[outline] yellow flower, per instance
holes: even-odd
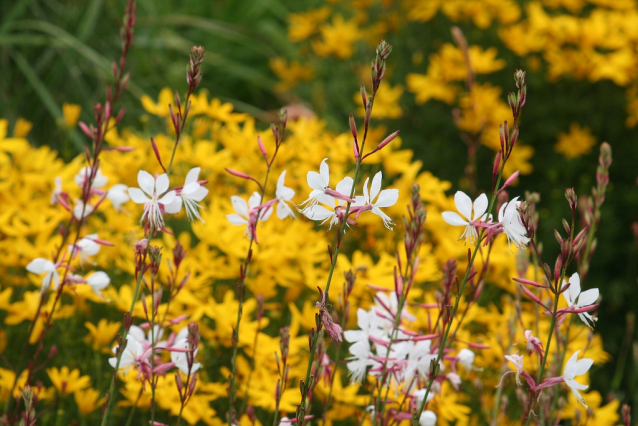
[[[77,368],[70,372],[68,367],[64,366],[61,370],[54,368],[50,368],[46,370],[55,388],[62,394],[71,394],[78,390],[82,390],[90,385],[90,378],[88,375],[84,376],[80,376],[80,372]]]
[[[32,127],[32,123],[22,118],[18,118],[15,125],[13,132],[13,136],[16,138],[24,138],[30,131]]]
[[[297,86],[300,81],[307,81],[312,79],[314,74],[312,67],[303,65],[297,61],[292,61],[288,63],[285,58],[274,58],[270,60],[270,67],[273,71],[280,79],[274,90],[282,92],[289,90]]]
[[[288,18],[289,23],[288,34],[288,39],[292,42],[298,42],[308,38],[316,33],[318,24],[326,20],[330,14],[330,10],[327,6],[322,8],[301,13],[290,14]]]
[[[372,118],[379,119],[389,118],[394,119],[401,117],[403,112],[399,104],[399,101],[404,91],[403,87],[399,85],[392,87],[385,80],[381,82],[379,87],[372,112]],[[360,92],[356,92],[353,97],[354,101],[359,105],[357,112],[357,116],[364,117],[365,115],[365,111],[362,105]]]
[[[320,26],[321,40],[313,40],[312,45],[313,49],[317,55],[323,57],[331,55],[341,59],[349,58],[354,53],[354,43],[362,37],[355,20],[345,21],[341,15],[335,15],[332,21],[332,25],[328,24],[324,24]]]
[[[81,414],[86,415],[92,412],[103,404],[106,398],[100,398],[101,395],[99,391],[89,387],[89,388],[82,390],[76,390],[74,393],[74,398],[79,410]]]
[[[591,134],[591,130],[586,127],[581,128],[578,123],[571,123],[569,133],[559,133],[557,142],[554,147],[555,151],[562,154],[569,159],[578,157],[589,153],[592,147],[596,142],[596,138]]]
[[[97,326],[89,322],[85,322],[85,326],[89,329],[90,334],[84,337],[84,341],[91,345],[94,350],[98,350],[104,353],[111,353],[111,344],[121,327],[121,322],[110,322],[103,318],[98,322]]]
[[[76,125],[79,119],[81,111],[81,106],[74,104],[65,103],[62,105],[62,109],[64,120],[65,126],[69,129],[73,129]]]

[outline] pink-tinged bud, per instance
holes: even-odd
[[[377,146],[375,150],[377,151],[381,149],[391,142],[392,141],[400,134],[400,130],[397,130],[388,136]]]
[[[565,191],[565,196],[569,204],[571,211],[575,211],[577,207],[577,197],[574,188],[567,188]]]
[[[548,286],[540,284],[534,281],[526,279],[520,278],[513,278],[513,280],[522,284],[536,286],[534,287],[544,288],[548,288]]]
[[[541,300],[535,295],[526,287],[522,286],[520,286],[521,291],[536,303],[542,306],[547,310],[549,311],[550,310],[547,306],[543,304]]]
[[[503,124],[499,125],[499,137],[501,149],[500,151],[504,153],[506,153],[507,152],[506,147],[506,136],[505,134]]]
[[[488,345],[477,343],[467,342],[469,343],[467,343],[470,348],[477,349],[488,349],[491,347]]]
[[[416,341],[429,340],[431,340],[440,336],[437,334],[427,334],[429,335],[424,335],[415,337],[410,340]]]
[[[261,152],[266,162],[268,163],[268,158],[266,150],[262,140],[260,136],[258,136],[258,145]]]
[[[356,200],[350,198],[348,195],[342,194],[339,192],[328,188],[325,190],[325,194],[344,201],[352,203]]]
[[[93,138],[93,133],[91,129],[84,122],[80,121],[79,124],[79,126],[86,136],[90,138]]]
[[[159,163],[163,170],[166,171],[166,170],[162,163],[161,158],[158,147],[157,146],[155,142],[153,137],[150,138],[151,142],[152,148]]]
[[[255,180],[252,177],[244,173],[240,172],[227,168],[225,168],[226,171],[232,175],[245,179],[251,180]]]
[[[356,139],[353,139],[353,154],[356,162],[357,161],[358,161],[360,157],[360,154],[358,144]]]
[[[362,83],[361,82],[360,89],[360,93],[361,95],[363,108],[366,109],[367,105],[367,95],[365,87],[366,86]]]
[[[559,231],[555,229],[554,230],[554,235],[558,243],[561,245],[563,244],[563,239],[560,235]]]
[[[111,115],[111,105],[110,101],[107,100],[105,103],[105,121],[108,121]]]
[[[183,382],[181,378],[181,374],[176,374],[175,377],[176,382],[176,386],[180,395],[182,394],[183,384]]]
[[[504,190],[506,188],[511,185],[511,183],[517,179],[520,173],[520,171],[518,170],[510,176],[505,182],[499,191],[500,192]]]
[[[496,178],[498,174],[500,163],[501,158],[502,154],[502,150],[499,150],[495,158],[493,167],[492,184],[492,191],[494,191],[495,187]]]
[[[130,152],[136,149],[134,147],[126,146],[122,146],[124,147],[120,147],[110,148],[113,149],[119,152]]]
[[[509,154],[512,151],[517,140],[519,133],[519,128],[520,127],[516,126],[512,133],[512,134],[509,147]]]
[[[555,264],[554,273],[554,280],[555,282],[559,282],[561,272],[563,263],[562,260],[562,256],[558,256]]]

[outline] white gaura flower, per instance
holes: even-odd
[[[596,288],[585,291],[581,293],[580,279],[578,273],[574,273],[569,280],[570,288],[563,293],[564,297],[568,304],[569,308],[577,309],[592,305],[596,302],[599,296],[599,289]],[[598,318],[593,317],[587,312],[582,312],[578,314],[582,321],[591,328],[591,326]],[[567,282],[563,281],[563,287],[567,285]]]
[[[202,208],[198,203],[202,201],[208,193],[210,191],[199,184],[198,179],[201,168],[197,167],[190,170],[186,177],[184,185],[180,191],[179,190],[173,202],[165,206],[165,211],[170,214],[176,214],[181,210],[182,204],[184,205],[188,218],[191,222],[194,218],[203,222],[198,209]]]
[[[90,234],[83,238],[78,241],[75,245],[75,251],[74,255],[80,254],[80,262],[87,262],[91,261],[90,256],[96,255],[100,251],[101,245],[94,241],[98,239],[98,234]],[[74,247],[73,244],[69,244],[68,249],[69,252],[72,252]]]
[[[289,216],[294,218],[295,214],[292,208],[288,204],[292,198],[295,194],[294,190],[284,185],[285,178],[286,174],[286,169],[280,175],[277,182],[276,191],[276,197],[278,201],[277,210],[277,215],[279,219],[284,219]]]
[[[76,184],[81,188],[83,188],[86,180],[90,177],[91,169],[90,165],[82,168],[74,178]],[[103,187],[108,182],[108,178],[104,176],[98,167],[93,182],[91,186],[91,189]]]
[[[305,208],[300,212],[311,220],[322,221],[321,224],[329,221],[329,230],[334,225],[338,224],[343,215],[342,207],[346,205],[346,201],[337,198],[329,197],[331,203],[325,203],[334,209],[332,210],[316,203]],[[336,191],[342,194],[348,194],[351,192],[353,184],[353,179],[349,177],[346,177],[336,185]]]
[[[255,237],[250,232],[251,211],[260,206],[261,196],[256,190],[250,197],[247,204],[245,200],[238,196],[231,196],[231,202],[236,213],[226,215],[227,219],[234,225],[247,225],[245,233],[251,235],[251,239]],[[258,216],[258,221],[264,221],[268,219],[272,213],[272,208],[268,208]]]
[[[586,408],[588,408],[584,398],[580,395],[579,390],[587,389],[590,386],[578,383],[573,379],[576,377],[585,374],[590,369],[593,364],[593,359],[583,358],[577,361],[577,356],[580,351],[576,351],[567,362],[565,366],[564,372],[562,377],[566,384],[571,390],[577,400]]]
[[[54,284],[54,290],[58,288],[60,282],[60,278],[54,263],[48,260],[41,258],[36,258],[29,263],[26,267],[27,271],[37,274],[41,274],[45,273],[41,286],[41,294],[50,287],[52,280]]]
[[[193,362],[192,366],[189,373],[188,358],[188,354],[185,352],[171,351],[171,359],[175,366],[185,374],[191,374],[196,372],[200,368],[201,364],[198,362]],[[190,347],[187,338],[182,338],[174,342],[173,347],[183,349],[190,349]],[[196,349],[193,353],[193,360],[196,355],[199,349]]]
[[[329,187],[329,168],[326,162],[329,158],[325,158],[320,165],[320,173],[309,171],[307,175],[307,183],[312,190],[308,199],[299,205],[299,207],[306,205],[304,210],[313,206],[318,203],[322,203],[328,205],[334,205],[334,199],[336,198],[341,200],[353,202],[354,200],[349,199],[350,192],[346,193],[340,192],[337,188],[336,192]]]
[[[120,360],[119,369],[125,369],[125,374],[127,373],[130,367],[139,365],[145,350],[142,345],[133,335],[129,334],[126,338],[126,346]],[[111,357],[108,361],[111,366],[115,369],[117,362],[117,357]],[[117,345],[112,351],[116,354]]]
[[[457,355],[458,360],[460,364],[464,366],[467,370],[472,370],[475,357],[475,355],[473,351],[469,349],[465,348],[461,349]]]
[[[94,206],[90,205],[91,204],[84,205],[83,201],[79,200],[76,200],[76,204],[73,208],[73,215],[78,221],[90,215],[94,210]]]
[[[472,203],[471,198],[461,191],[457,191],[455,195],[455,204],[457,209],[461,214],[450,211],[446,211],[442,213],[443,219],[449,224],[455,226],[465,226],[465,230],[459,239],[465,239],[467,243],[473,244],[479,236],[473,223],[476,221],[485,221],[487,217],[486,211],[488,206],[488,199],[486,195],[482,194]],[[472,216],[472,210],[474,213]]]
[[[520,375],[524,372],[523,363],[523,356],[519,355],[515,353],[511,355],[505,355],[505,358],[514,365],[516,374],[516,382],[519,387],[522,386],[521,380],[520,379]]]
[[[164,219],[159,203],[165,206],[172,203],[176,196],[175,191],[166,192],[169,187],[169,179],[167,174],[162,174],[155,179],[152,175],[145,171],[139,171],[138,176],[138,183],[141,189],[137,188],[129,188],[128,191],[131,198],[135,203],[144,204],[144,211],[141,222],[145,220],[149,221],[155,229],[162,229],[164,226]]]
[[[498,219],[503,228],[503,231],[506,235],[508,239],[508,244],[512,241],[517,248],[523,248],[528,244],[530,240],[526,235],[526,230],[522,223],[518,209],[517,209],[521,202],[516,200],[520,197],[516,197],[509,202],[502,205],[499,211]]]
[[[370,211],[375,214],[381,217],[386,228],[393,230],[394,223],[391,218],[381,211],[380,208],[393,206],[397,202],[399,195],[399,189],[386,189],[381,191],[382,172],[377,172],[374,177],[369,192],[368,189],[368,184],[369,178],[366,178],[363,187],[363,191],[364,195],[355,197],[355,203],[352,205],[357,207],[370,206]]]
[[[435,413],[433,411],[429,410],[425,410],[425,411],[421,413],[419,420],[419,425],[422,426],[435,426],[437,422],[437,417]]]
[[[86,282],[91,288],[98,296],[103,297],[101,290],[107,287],[110,283],[110,279],[106,273],[102,271],[97,271],[86,278]]]
[[[117,184],[112,187],[107,192],[106,198],[110,200],[113,206],[117,210],[121,210],[121,205],[129,201],[130,199],[128,192],[128,187],[123,184]]]
[[[59,176],[54,179],[54,189],[52,192],[50,200],[50,205],[54,205],[58,203],[58,196],[63,193],[62,186],[62,180]]]

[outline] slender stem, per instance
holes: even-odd
[[[143,387],[142,387],[139,392],[134,404],[131,408],[131,410],[127,419],[126,426],[130,426],[135,412],[139,401],[143,392]]]

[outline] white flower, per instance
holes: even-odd
[[[89,276],[86,280],[86,282],[92,289],[97,295],[103,297],[101,290],[107,287],[110,283],[110,279],[106,273],[102,271],[97,271]]]
[[[579,309],[594,304],[597,300],[599,296],[599,290],[596,288],[585,291],[581,293],[580,279],[578,273],[574,273],[569,280],[570,286],[568,290],[562,293],[570,308]],[[582,312],[578,314],[581,319],[586,325],[591,326],[598,318],[593,317],[587,312]],[[567,285],[567,284],[563,279],[563,287]]]
[[[587,389],[589,386],[578,383],[573,379],[577,376],[583,375],[590,369],[593,364],[593,359],[584,358],[577,361],[577,356],[580,350],[575,352],[567,362],[562,376],[566,384],[571,390],[577,400],[586,408],[588,408],[584,398],[580,395],[579,390]]]
[[[457,356],[458,360],[466,369],[470,370],[472,369],[475,356],[474,352],[469,349],[465,348],[460,351],[459,352]]]
[[[516,197],[509,202],[502,205],[499,211],[498,219],[503,228],[503,231],[506,235],[508,239],[508,244],[512,241],[517,248],[523,248],[528,244],[530,240],[526,235],[526,230],[522,223],[519,212],[516,208],[520,205],[520,201],[517,201],[518,197]]]
[[[430,371],[430,365],[432,360],[436,360],[437,355],[431,353],[431,344],[430,340],[420,340],[422,341],[408,342],[407,361],[403,373],[403,382],[410,383],[416,371],[422,379],[428,378]]]
[[[62,181],[61,177],[56,177],[54,180],[55,187],[51,194],[50,203],[52,205],[54,205],[58,203],[58,201],[57,197],[63,192],[62,189]]]
[[[78,241],[75,245],[75,251],[74,255],[79,253],[81,262],[87,261],[87,262],[91,260],[89,256],[93,256],[97,254],[100,250],[100,244],[96,243],[95,240],[98,239],[98,234],[90,234]],[[73,252],[74,245],[70,243],[68,247],[69,252]]]
[[[128,192],[128,187],[123,184],[117,184],[112,187],[107,192],[106,198],[110,200],[113,206],[116,210],[120,210],[122,205],[123,204],[129,201],[130,198]]]
[[[54,290],[57,289],[60,281],[60,278],[54,263],[48,260],[41,258],[36,258],[29,263],[26,267],[27,271],[38,274],[46,273],[42,281],[41,288],[41,294],[50,287],[52,280],[54,283]]]
[[[289,418],[284,416],[285,417],[282,417],[280,421],[279,426],[292,426],[292,423]]]
[[[330,205],[334,204],[334,197],[326,194],[326,190],[329,189],[329,167],[326,162],[329,158],[325,158],[320,165],[320,173],[309,171],[307,174],[307,181],[308,185],[312,190],[307,200],[300,204],[300,206],[307,204],[306,209],[313,206],[320,202],[324,204]]]
[[[119,366],[119,369],[125,368],[125,375],[131,366],[139,364],[141,358],[145,351],[142,345],[132,334],[128,334],[126,338],[127,343],[123,353],[122,354]],[[108,360],[110,365],[114,368],[116,367],[117,357],[113,357]],[[117,345],[113,350],[114,353],[116,353]]]
[[[399,195],[399,189],[388,189],[380,191],[381,188],[382,172],[377,172],[374,177],[370,188],[370,192],[368,192],[368,177],[364,183],[363,188],[364,195],[355,197],[355,202],[352,206],[362,206],[371,205],[371,212],[381,217],[386,228],[392,230],[394,223],[391,218],[381,211],[380,208],[393,206],[397,202]],[[372,201],[376,198],[376,202]]]
[[[188,354],[185,352],[171,351],[171,359],[175,366],[185,374],[189,374],[188,358]],[[177,348],[186,349],[190,349],[190,347],[187,338],[183,338],[174,342],[173,347]],[[193,362],[190,372],[191,374],[196,372],[200,368],[201,364],[197,362]],[[193,360],[196,355],[198,350],[193,351]]]
[[[234,225],[241,225],[245,224],[248,225],[250,220],[251,210],[259,206],[261,199],[261,195],[255,191],[250,197],[247,204],[245,200],[238,196],[231,196],[231,202],[236,213],[226,215],[227,219]],[[266,209],[266,211],[259,215],[259,221],[264,221],[268,219],[272,213],[272,208]],[[247,226],[246,233],[249,232]]]
[[[520,375],[524,372],[523,363],[523,356],[519,355],[515,353],[511,355],[505,355],[505,358],[514,365],[516,373],[516,382],[519,387],[523,385],[522,384],[520,380]]]
[[[202,201],[209,191],[209,190],[198,183],[198,179],[201,168],[197,167],[190,170],[186,177],[184,185],[181,190],[172,203],[165,206],[165,210],[167,213],[174,214],[180,212],[183,202],[187,215],[188,219],[192,221],[195,218],[203,222],[198,209],[203,208],[197,203]]]
[[[372,355],[369,340],[360,341],[350,346],[349,350],[352,356],[348,358],[349,362],[347,363],[347,367],[350,372],[352,383],[360,383],[365,376],[368,367],[375,365],[375,361],[371,360],[370,357]]]
[[[443,219],[449,224],[455,226],[465,226],[465,230],[459,239],[466,239],[466,243],[474,243],[478,236],[476,228],[472,223],[476,221],[485,221],[487,217],[486,212],[488,205],[488,199],[486,195],[482,194],[472,203],[471,198],[461,191],[457,191],[455,195],[455,204],[457,209],[461,215],[451,211],[446,211],[442,213]],[[475,212],[472,217],[472,210]]]
[[[78,221],[90,215],[94,210],[94,206],[93,206],[89,204],[85,206],[83,202],[80,200],[76,200],[76,204],[73,208],[73,215]]]
[[[422,405],[426,392],[427,388],[420,388],[422,389],[418,389],[413,393],[413,397],[415,398],[417,405],[418,406]],[[425,402],[427,402],[431,401],[434,397],[434,393],[432,389],[431,388],[429,393],[428,391],[427,401]]]
[[[137,188],[129,188],[128,191],[131,198],[135,203],[144,204],[144,212],[141,221],[148,220],[156,230],[164,227],[164,219],[159,204],[166,206],[174,201],[176,195],[174,191],[166,192],[169,187],[169,179],[167,174],[162,174],[155,179],[152,175],[145,171],[139,171],[138,176],[138,183],[141,189]],[[165,193],[167,194],[160,198]]]
[[[288,203],[292,198],[295,194],[294,190],[284,185],[284,182],[286,174],[286,169],[280,175],[277,182],[276,191],[276,197],[278,201],[277,210],[277,215],[279,219],[284,219],[289,216],[291,217],[295,217],[295,214],[288,204]]]
[[[92,169],[89,165],[81,169],[75,177],[74,179],[77,185],[81,188],[83,188],[86,180],[90,177],[91,169]],[[108,179],[104,176],[99,168],[98,168],[93,181],[91,188],[100,188],[108,183]]]
[[[422,412],[419,419],[419,425],[422,426],[435,426],[437,421],[437,417],[435,413],[430,410],[425,410],[427,411]]]
[[[300,212],[311,220],[322,221],[321,224],[330,221],[329,230],[334,225],[338,225],[340,218],[339,213],[341,208],[346,204],[346,201],[336,198],[328,197],[330,202],[325,204],[327,204],[334,209],[332,210],[316,203],[306,207]],[[336,191],[342,194],[348,194],[351,192],[353,184],[353,179],[349,177],[346,177],[336,185]]]

